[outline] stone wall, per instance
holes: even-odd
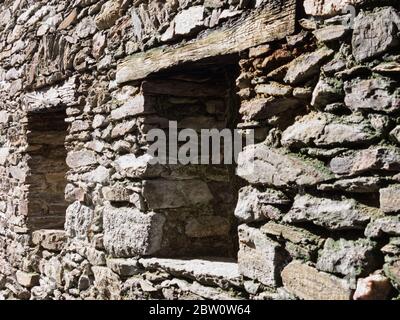
[[[0,1],[0,299],[398,299],[400,286],[400,128],[400,93],[398,87],[400,68],[400,6],[394,1],[297,1],[259,0],[255,1],[185,0],[156,1],[102,0],[51,1]],[[238,128],[244,137],[254,129],[256,144],[245,147],[235,165],[152,165],[146,152],[151,145],[148,134],[152,128],[168,132],[169,121],[176,121],[178,129]]]

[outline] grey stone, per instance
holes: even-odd
[[[399,74],[400,72],[400,63],[395,61],[388,61],[390,62],[385,62],[381,63],[372,69],[375,72],[380,73],[384,75],[392,75],[394,76]]]
[[[45,249],[50,251],[54,251],[58,252],[61,251],[65,244],[67,239],[66,238],[66,232],[63,230],[37,230],[32,233],[32,243],[36,245],[41,245],[41,247]]]
[[[318,186],[318,189],[324,191],[340,190],[345,192],[364,193],[372,193],[379,192],[380,188],[384,184],[385,180],[379,177],[355,177],[357,178],[346,179],[342,179],[334,182],[330,184],[322,184]]]
[[[148,255],[157,252],[161,247],[161,243],[163,236],[163,226],[166,218],[161,214],[153,212],[143,213],[137,209],[125,207],[118,208],[108,205],[104,209],[103,223],[104,225],[104,245],[107,251],[115,257],[133,257],[139,255]]]
[[[368,207],[356,202],[354,199],[333,200],[328,198],[320,198],[309,195],[297,195],[292,208],[285,216],[283,220],[288,223],[311,222],[316,225],[324,227],[330,230],[363,229],[371,219],[371,217],[379,214],[379,210],[372,207]]]
[[[130,117],[141,115],[154,112],[154,100],[150,97],[139,94],[134,97],[126,102],[120,107],[111,111],[111,119],[115,120],[119,120],[124,119]]]
[[[103,166],[99,166],[94,170],[87,173],[86,173],[82,176],[83,180],[91,183],[95,183],[104,184],[108,182],[110,177],[110,169],[108,169]]]
[[[374,129],[370,122],[366,120],[361,116],[356,115],[344,116],[339,117],[328,113],[312,112],[298,120],[295,124],[289,127],[283,132],[281,142],[283,146],[288,147],[316,146],[321,147],[327,147],[368,144],[380,136],[382,133]]]
[[[349,28],[343,25],[331,25],[315,30],[313,33],[319,42],[323,42],[326,43],[343,39],[349,32],[350,30]]]
[[[111,136],[113,139],[125,136],[126,134],[134,131],[137,126],[135,119],[130,121],[126,121],[126,122],[119,123],[113,128],[111,132]]]
[[[9,151],[10,149],[6,147],[2,147],[1,149],[0,147],[0,165],[4,165],[6,162],[9,155]]]
[[[204,17],[205,11],[203,6],[194,6],[189,8],[178,13],[174,19],[175,27],[175,35],[188,35],[200,27],[204,25]]]
[[[290,201],[285,194],[280,191],[272,189],[266,189],[262,191],[250,186],[247,186],[240,189],[238,202],[235,211],[235,215],[240,221],[247,222],[260,221],[268,219],[272,219],[275,220],[280,218],[282,214],[278,208],[274,207],[274,205],[286,205],[290,203]]]
[[[397,289],[400,285],[400,260],[389,263],[388,263],[384,265],[384,270],[387,277],[390,278],[397,287]]]
[[[301,106],[301,103],[297,99],[293,98],[286,98],[270,96],[266,98],[257,98],[248,101],[244,101],[241,105],[239,112],[243,115],[243,119],[248,121],[251,120],[257,120],[270,118]]]
[[[321,162],[312,160],[306,160],[301,158],[282,149],[273,149],[263,144],[257,144],[245,148],[239,155],[238,162],[237,175],[248,181],[252,184],[262,184],[272,186],[281,187],[291,185],[313,185],[333,178]]]
[[[372,13],[362,12],[355,18],[352,44],[353,48],[353,54],[357,61],[364,61],[375,57],[384,53],[389,50],[394,48],[399,45],[399,39],[397,34],[400,27],[400,16],[397,10],[392,7],[386,7]]]
[[[102,299],[113,300],[119,300],[120,298],[121,283],[118,275],[111,271],[109,268],[100,266],[93,266],[92,269],[94,277],[94,284],[96,288],[100,291],[100,296]]]
[[[96,27],[101,30],[106,29],[112,27],[120,15],[121,5],[121,1],[113,0],[112,1],[108,1],[103,4],[102,7],[101,12],[96,16],[95,21]]]
[[[114,164],[116,171],[123,176],[133,178],[147,178],[160,176],[164,170],[162,166],[157,164],[151,164],[153,159],[150,155],[146,154],[138,157],[134,154],[126,154],[115,159]]]
[[[280,224],[270,221],[261,227],[260,229],[263,233],[277,237],[279,239],[284,239],[291,242],[295,244],[306,245],[312,245],[319,246],[323,241],[319,236],[312,233],[304,229],[292,226]]]
[[[76,201],[67,208],[66,213],[66,217],[65,228],[67,236],[74,238],[82,239],[84,240],[88,238],[89,233],[91,226],[93,222],[94,213],[93,209],[79,202],[80,201]]]
[[[241,277],[239,273],[238,265],[234,260],[218,258],[180,259],[156,258],[143,258],[138,261],[147,269],[153,269],[165,271],[177,277],[182,277],[197,281],[204,285],[219,286],[226,289],[230,284],[238,285],[241,281]]]
[[[25,287],[30,288],[35,286],[39,284],[40,275],[36,273],[29,273],[18,270],[17,269],[16,276],[17,282],[21,285]]]
[[[288,70],[284,79],[285,82],[291,84],[298,84],[307,80],[318,73],[321,66],[328,59],[333,55],[334,51],[330,49],[326,48],[322,48],[314,52],[304,54],[296,59],[290,63]]]
[[[308,300],[350,300],[352,297],[352,291],[349,284],[346,280],[337,277],[324,272],[319,271],[313,267],[297,261],[293,261],[285,267],[282,273],[282,279],[284,286],[288,291],[301,299]]]
[[[390,113],[397,111],[400,107],[400,90],[394,81],[384,78],[376,78],[374,79],[356,80],[345,84],[345,88],[346,94],[345,99],[345,103],[348,108],[353,111],[362,111],[366,110]]]
[[[338,156],[332,159],[330,163],[330,168],[336,175],[357,175],[371,170],[378,171],[396,172],[400,170],[400,151],[398,148],[390,147],[370,147],[372,148],[352,152],[344,155]]]
[[[93,165],[97,163],[96,155],[95,152],[88,150],[79,150],[81,151],[77,151],[69,152],[67,156],[66,161],[67,165],[71,168],[77,168],[90,165]]]
[[[389,187],[381,189],[380,192],[380,207],[383,212],[388,213],[392,213],[399,212],[400,210],[400,185],[393,185]]]
[[[258,281],[267,286],[275,287],[279,285],[280,281],[280,273],[288,258],[287,254],[281,246],[276,242],[270,239],[259,230],[242,224],[239,228],[239,240],[240,248],[238,254],[239,273],[246,277]]]
[[[321,78],[317,84],[314,90],[311,102],[312,106],[324,107],[329,104],[340,101],[344,97],[343,84],[340,80],[329,78]]]
[[[275,82],[269,82],[271,83],[264,84],[260,84],[255,87],[255,92],[259,94],[262,94],[270,96],[289,96],[292,94],[293,90],[292,86],[283,85],[279,83]]]
[[[393,236],[400,236],[400,217],[398,216],[388,216],[386,217],[381,217],[376,219],[369,223],[365,231],[365,235],[370,238],[378,238],[385,234]]]
[[[336,241],[332,239],[326,239],[323,250],[320,251],[317,262],[316,267],[320,270],[332,273],[337,273],[349,277],[353,277],[366,275],[378,265],[379,261],[375,248],[376,243],[366,239],[360,239],[355,241],[351,241],[343,239],[340,239]]]

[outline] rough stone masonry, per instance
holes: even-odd
[[[319,299],[364,300],[400,299],[400,6],[398,1],[362,0],[64,0],[0,0],[0,299],[9,299]],[[256,141],[240,153],[237,165],[151,165],[145,151],[149,148],[148,133],[153,128],[167,131],[169,120],[177,121],[178,129],[238,128],[244,137],[254,129]]]

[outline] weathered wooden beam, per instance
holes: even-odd
[[[153,73],[188,62],[192,62],[216,56],[226,55],[236,53],[261,44],[281,39],[294,32],[295,28],[296,0],[287,0],[283,1],[271,1],[270,4],[261,10],[253,12],[232,24],[231,26],[210,31],[196,39],[181,45],[175,46],[165,46],[132,55],[119,64],[116,76],[117,83],[122,83],[135,80],[142,79]]]
[[[73,106],[78,104],[77,85],[76,77],[72,77],[60,85],[52,86],[52,87],[44,89],[37,91],[26,93],[23,99],[23,108],[28,112],[49,111],[53,110],[61,105],[64,106]]]

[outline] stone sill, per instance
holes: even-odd
[[[174,276],[194,280],[205,285],[214,286],[225,288],[232,286],[240,287],[242,282],[242,278],[240,274],[237,261],[233,259],[217,257],[203,257],[199,258],[183,258],[179,259],[159,258],[143,258],[138,261],[147,269],[160,270],[168,273]]]

